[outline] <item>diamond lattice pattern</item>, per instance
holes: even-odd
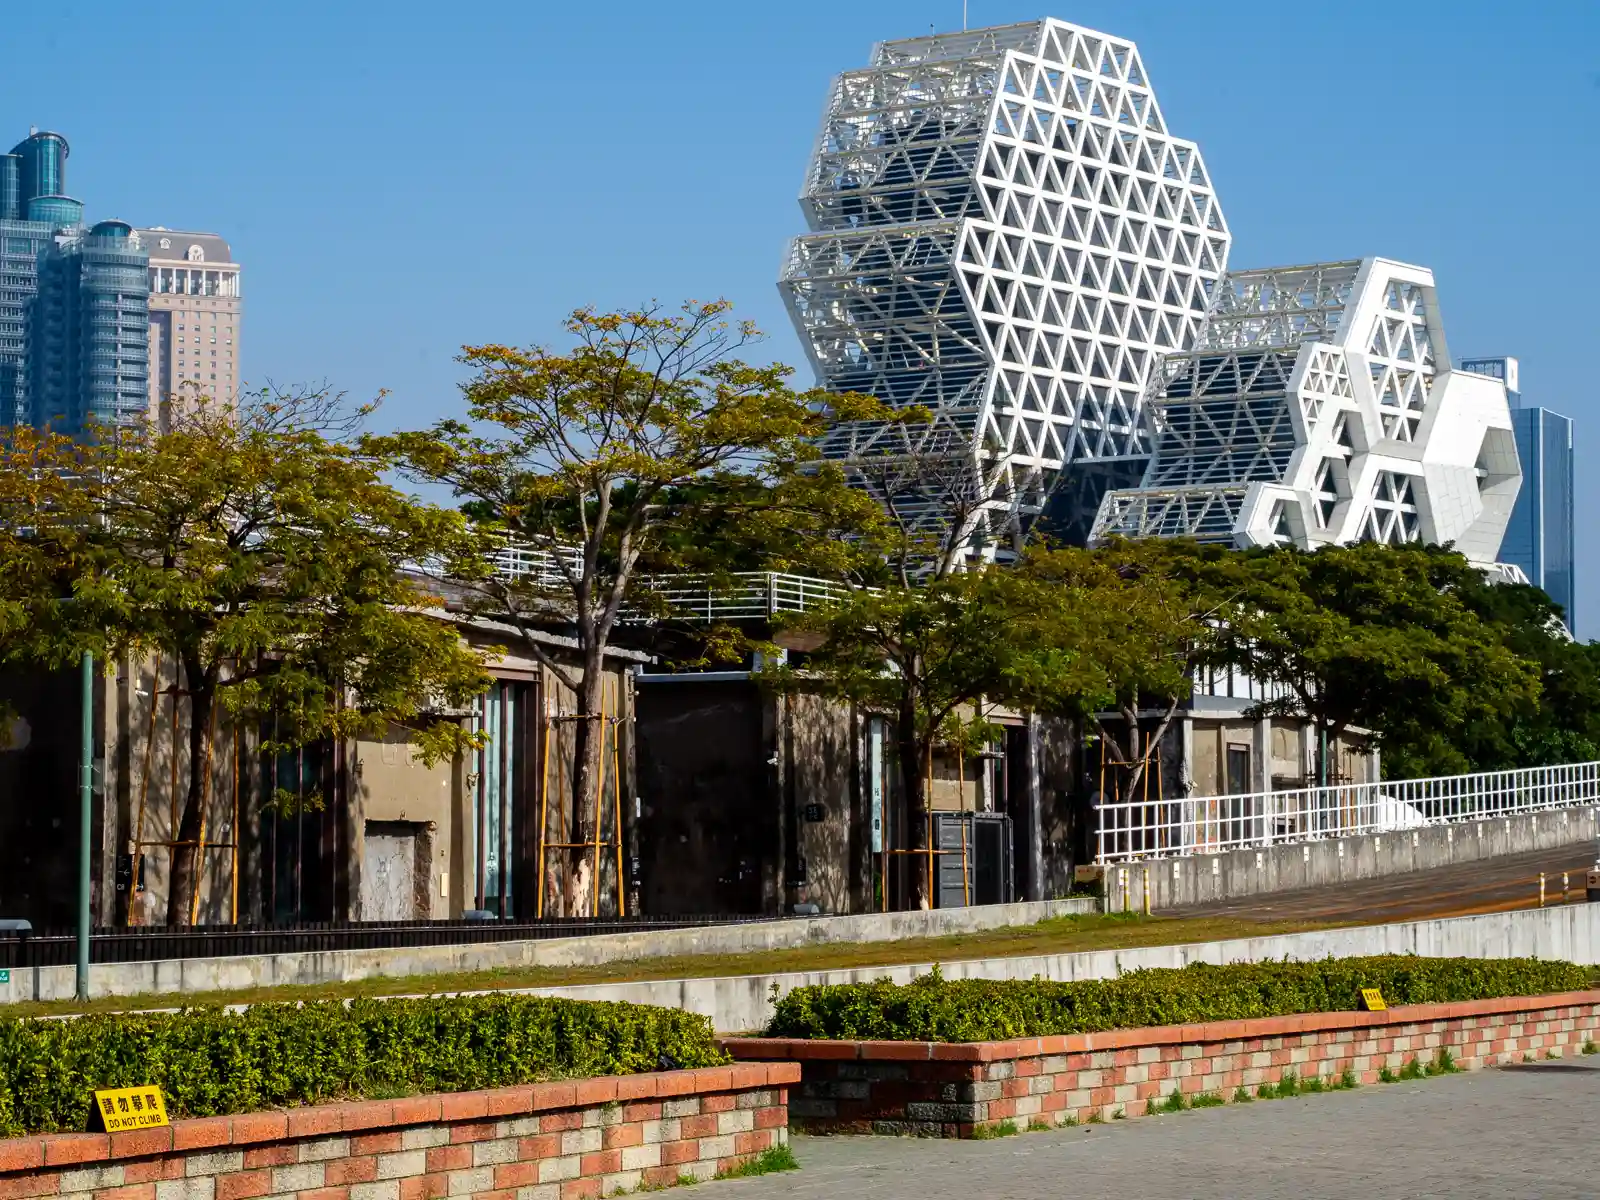
[[[822,382],[831,389],[866,391],[897,405],[924,404],[935,420],[909,434],[900,427],[840,428],[827,440],[827,453],[842,458],[916,450],[907,437],[966,447],[992,496],[992,508],[1016,523],[1038,512],[1065,464],[1141,459],[1149,453],[1152,429],[1144,398],[1165,353],[1194,347],[1226,262],[1230,236],[1198,149],[1169,132],[1134,44],[1053,20],[972,33],[883,44],[868,68],[837,79],[802,200],[812,232],[792,245],[781,284]]]

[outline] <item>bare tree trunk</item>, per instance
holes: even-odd
[[[595,901],[595,873],[599,858],[592,844],[597,836],[594,820],[600,783],[600,766],[604,735],[600,718],[604,684],[603,657],[597,649],[586,653],[584,671],[578,696],[579,712],[574,731],[574,765],[571,801],[573,807],[567,877],[566,916],[578,917],[597,915]]]
[[[1130,739],[1134,744],[1130,758],[1135,764],[1130,775],[1127,793],[1131,799],[1147,768],[1147,760],[1139,754],[1137,746],[1139,725],[1136,711],[1124,708],[1124,714],[1129,723]],[[1159,755],[1161,744],[1176,715],[1179,703],[1179,697],[1169,697],[1169,704],[1149,742],[1149,753]]]
[[[199,844],[203,812],[207,801],[208,779],[206,743],[212,709],[215,703],[215,683],[198,663],[185,664],[190,703],[188,786],[179,826],[174,836],[172,852],[166,925],[174,927],[191,926],[191,912],[199,884],[202,856]]]

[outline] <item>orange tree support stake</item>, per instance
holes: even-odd
[[[585,714],[585,720],[598,719],[599,724],[596,733],[602,740],[600,748],[598,777],[594,804],[593,863],[593,886],[592,915],[598,917],[600,891],[602,799],[606,778],[603,742],[606,718],[606,699],[602,688],[602,710],[597,719],[595,714]]]
[[[1100,808],[1100,827],[1097,838],[1097,859],[1102,852],[1105,843],[1106,819],[1103,803],[1106,759],[1105,735],[1102,729],[1099,738],[1100,757],[1098,794],[1101,801]]]
[[[1151,849],[1149,835],[1151,814],[1149,808],[1149,792],[1150,772],[1149,767],[1150,745],[1150,736],[1147,732],[1144,736],[1144,751],[1141,761],[1142,768],[1141,777],[1142,788],[1141,819],[1145,824],[1145,834],[1141,839],[1141,851],[1147,852]]]
[[[1158,813],[1164,818],[1166,808],[1163,777],[1162,772],[1162,762],[1158,744],[1155,762],[1157,785],[1157,791]],[[1168,827],[1168,823],[1163,820],[1158,821],[1158,848],[1165,848],[1171,844],[1172,831]]]
[[[538,851],[537,916],[542,919],[546,892],[546,857],[548,837],[548,804],[550,764],[549,751],[551,724],[548,699],[544,698],[541,708],[541,753],[540,757]]]
[[[964,725],[958,715],[957,720],[957,739],[956,750],[958,781],[958,810],[965,813],[965,764]]]
[[[207,731],[202,771],[201,814],[199,835],[197,845],[195,890],[191,902],[190,925],[198,924],[201,885],[204,881],[207,819],[209,810],[213,750],[217,721],[217,705],[213,704]]]
[[[231,856],[231,876],[230,923],[237,925],[238,905],[239,835],[240,753],[241,727],[237,720],[231,721],[233,754],[232,759],[232,794],[230,834],[232,843]]]
[[[179,710],[181,703],[179,677],[180,665],[175,654],[170,729],[169,830],[168,838],[175,841],[179,832],[178,817],[178,784],[179,744],[178,740]],[[172,869],[175,863],[175,856],[169,856],[169,874],[168,885],[170,894]]]
[[[133,873],[130,885],[128,910],[126,919],[129,926],[134,925],[135,905],[140,866],[143,856],[145,815],[161,691],[161,670],[164,663],[164,656],[158,656],[153,670],[149,720],[140,778],[140,792],[137,821],[134,834]]]
[[[965,815],[963,811],[961,826],[961,846],[963,893],[963,904],[971,905],[968,869],[967,833],[967,826],[964,819]]]
[[[621,719],[620,715],[612,719],[612,738],[614,831],[616,842],[616,861],[619,917],[626,917],[626,891],[624,886],[623,799],[621,791],[620,754],[620,733]],[[619,695],[619,712],[621,706]]]
[[[924,883],[924,902],[930,910],[934,907],[934,859],[932,841],[932,808],[934,792],[933,783],[933,736],[931,728],[926,757],[925,810],[925,841],[926,859]]]

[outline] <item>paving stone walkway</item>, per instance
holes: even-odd
[[[709,1200],[835,1200],[1037,1200],[1048,1197],[1106,1197],[1193,1200],[1436,1197],[1482,1198],[1535,1197],[1547,1200],[1600,1197],[1600,1059],[1600,1055],[1333,1093],[1215,1108],[978,1142],[915,1141],[889,1138],[795,1138],[801,1171],[695,1188]]]

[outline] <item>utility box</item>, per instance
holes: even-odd
[[[941,908],[960,907],[964,905],[1009,903],[1014,897],[1012,821],[1006,814],[969,812],[935,812],[933,816],[934,848],[939,851],[935,864],[935,906]]]

